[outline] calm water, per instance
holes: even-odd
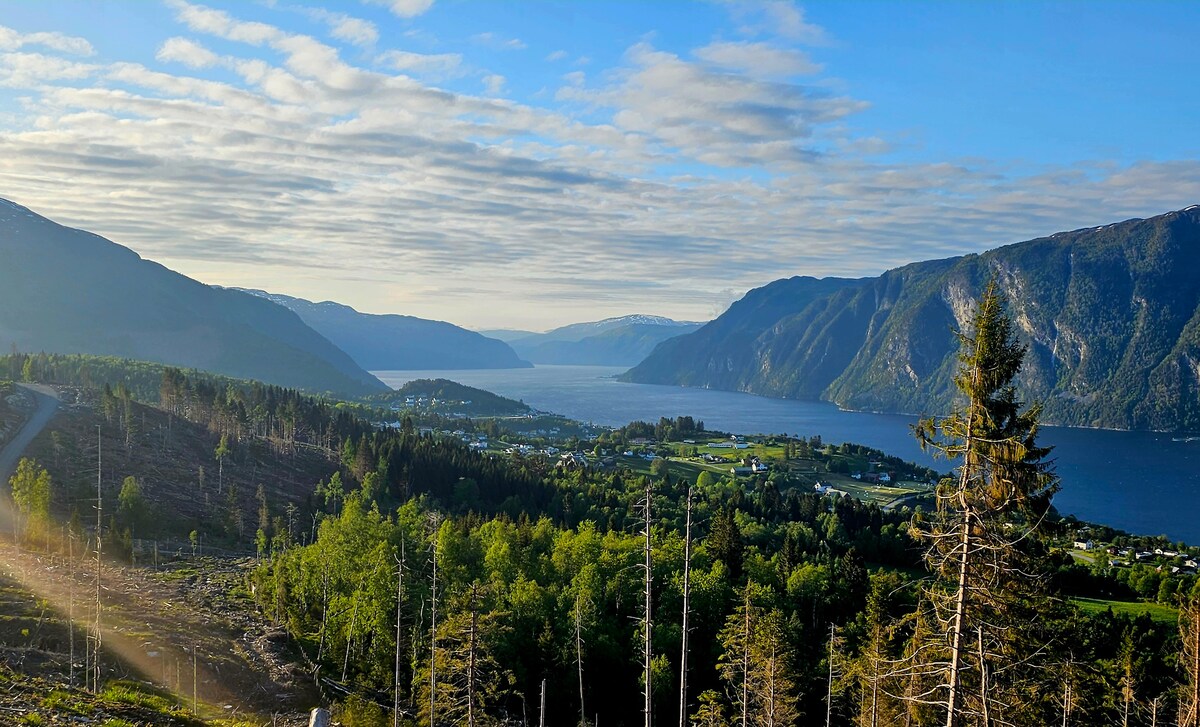
[[[386,383],[395,387],[417,378],[446,378],[522,401],[538,409],[604,425],[619,426],[634,420],[656,421],[660,416],[690,415],[704,421],[709,428],[741,433],[819,435],[827,442],[855,441],[944,471],[946,462],[937,463],[920,451],[909,432],[912,417],[842,411],[827,403],[771,399],[747,394],[665,386],[620,383],[613,379],[624,368],[588,366],[539,366],[533,369],[446,371],[374,371]],[[1053,446],[1063,489],[1054,501],[1061,512],[1142,534],[1163,535],[1200,544],[1200,442],[1173,442],[1171,435],[1047,427],[1040,441]]]

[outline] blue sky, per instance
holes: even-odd
[[[1200,202],[1200,97],[1191,90],[1200,68],[1191,31],[1200,25],[1200,3],[870,2],[472,2],[465,0],[371,0],[340,2],[61,2],[8,2],[0,16],[0,194],[59,221],[93,230],[207,283],[245,286],[483,327],[533,328],[635,312],[707,319],[750,288],[790,274],[866,276],[909,261],[971,252],[1042,234],[1167,211]]]

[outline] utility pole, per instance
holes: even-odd
[[[680,692],[679,727],[687,727],[687,676],[689,629],[690,575],[691,543],[692,501],[693,489],[689,484],[686,503],[685,538],[682,622],[682,643],[680,669]]]

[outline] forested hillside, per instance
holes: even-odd
[[[86,541],[88,438],[98,424],[113,462],[100,475],[105,501],[119,505],[102,530],[106,554],[147,561],[132,545],[138,536],[255,553],[259,563],[245,581],[264,617],[286,630],[345,724],[386,725],[398,709],[401,724],[516,724],[538,718],[544,688],[547,723],[643,724],[647,705],[656,722],[676,723],[681,703],[692,725],[801,724],[828,711],[831,725],[943,725],[948,703],[972,726],[978,709],[1020,725],[1109,724],[1129,713],[1131,726],[1187,708],[1200,673],[1189,669],[1200,584],[1182,564],[1200,550],[1106,532],[1116,547],[1175,549],[1165,565],[1117,564],[1101,554],[1080,563],[1065,550],[1085,529],[1046,510],[1057,484],[1036,441],[1037,412],[1018,407],[1007,384],[1023,358],[1006,317],[975,312],[964,360],[964,392],[972,403],[953,417],[923,423],[920,434],[931,446],[967,447],[967,469],[938,485],[946,503],[935,511],[881,506],[788,484],[789,453],[804,449],[813,473],[832,472],[836,447],[790,440],[766,472],[744,478],[709,472],[683,480],[671,461],[641,474],[624,467],[564,466],[540,455],[475,453],[455,437],[420,434],[411,424],[381,429],[359,416],[371,410],[313,398],[288,390],[159,368],[159,390],[142,404],[117,365],[87,368],[88,387],[77,358],[19,357],[1,362],[33,379],[70,383],[81,424],[44,434],[12,488],[27,549],[67,548],[67,531]],[[630,426],[572,446],[591,451],[651,438],[697,437],[703,424],[684,418]],[[963,651],[959,667],[948,667],[951,636]],[[954,619],[954,593],[970,594]],[[947,696],[951,684],[961,687],[960,703]],[[958,568],[956,553],[970,554],[968,567]]]
[[[722,316],[695,333],[667,343],[625,376],[632,381],[740,390],[778,397],[826,399],[846,408],[916,414],[947,410],[952,402],[957,331],[988,280],[994,278],[1013,303],[1013,316],[1030,351],[1017,383],[1021,399],[1044,401],[1044,422],[1056,424],[1158,430],[1200,431],[1200,206],[1155,217],[1058,234],[965,257],[911,264],[863,281],[792,279],[752,291]]]

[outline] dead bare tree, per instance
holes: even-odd
[[[1179,664],[1183,674],[1183,679],[1179,690],[1178,727],[1200,727],[1200,598],[1194,598],[1182,605],[1179,616],[1180,648]]]
[[[686,727],[688,711],[687,706],[687,685],[689,641],[690,589],[692,502],[693,489],[689,485],[686,498],[686,508],[684,554],[682,621],[682,640],[680,670],[680,688],[679,727]]]
[[[644,647],[644,727],[652,727],[652,613],[652,502],[653,494],[651,480],[647,477],[642,505],[644,517],[644,612],[643,625]]]

